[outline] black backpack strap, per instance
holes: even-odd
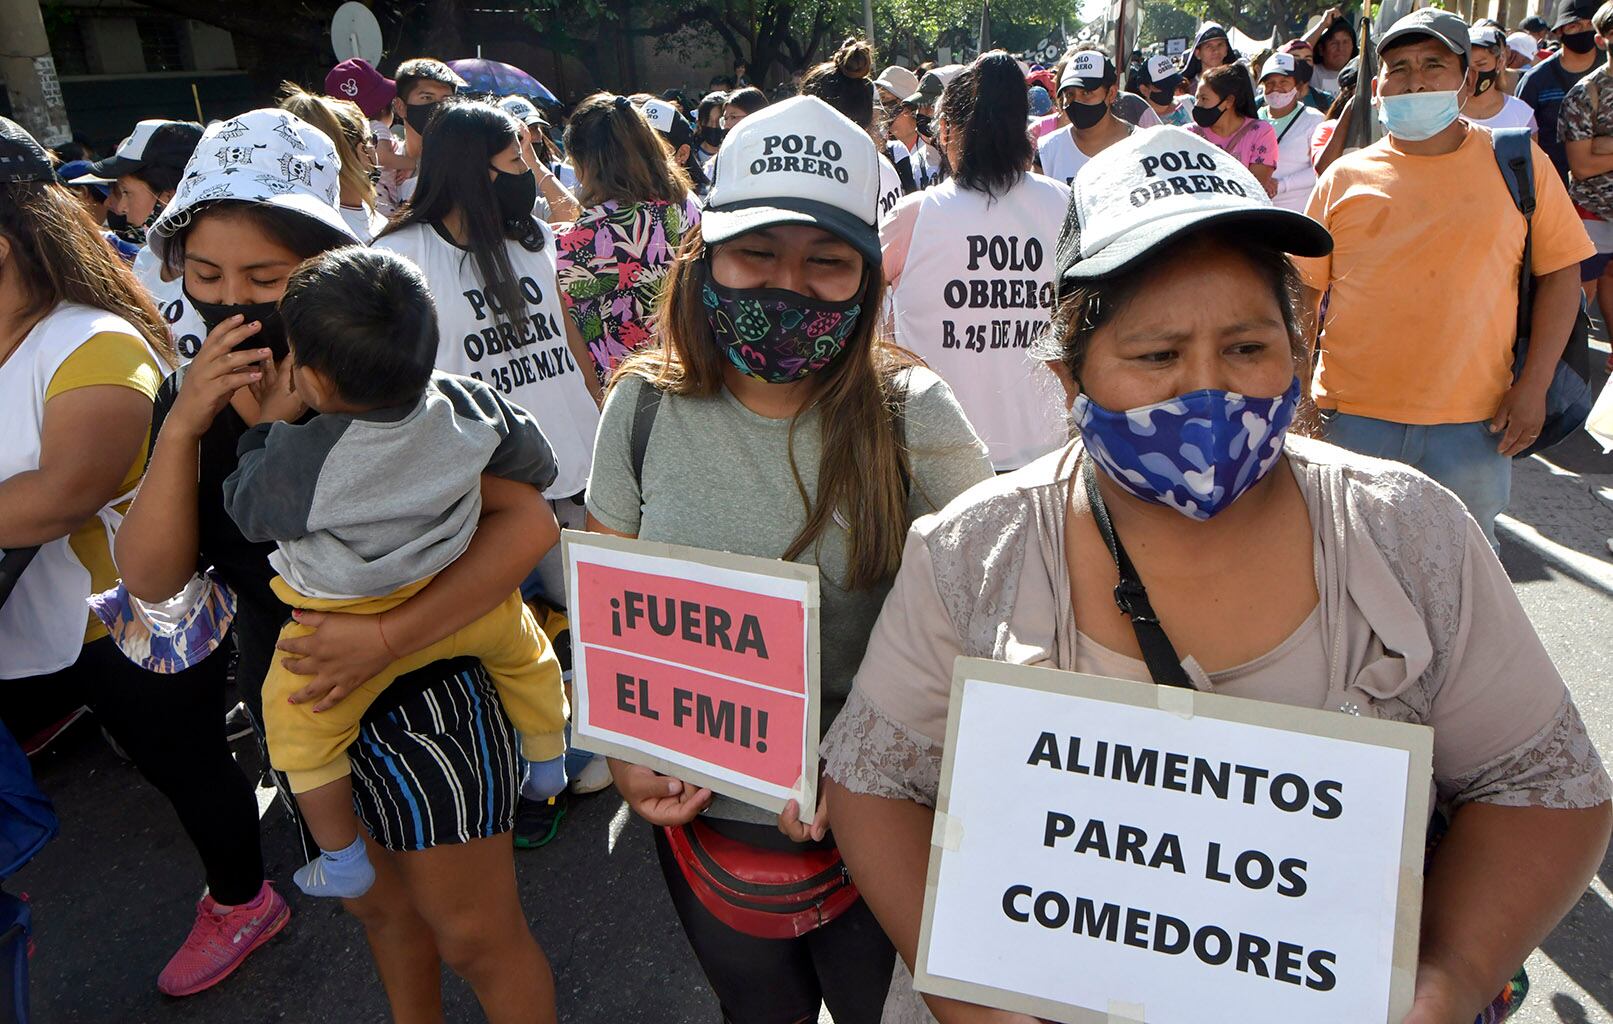
[[[663,395],[662,391],[652,381],[644,380],[636,398],[631,431],[631,462],[635,483],[642,494],[644,462],[650,437]]]
[[[1119,581],[1114,591],[1116,605],[1130,620],[1144,661],[1155,684],[1194,688],[1179,656],[1151,606],[1146,590],[1115,531],[1097,485],[1095,464],[1090,457],[1085,457],[1082,466],[1083,481],[1088,502],[1102,536],[1116,564]]]
[[[1496,160],[1513,200],[1526,221],[1526,235],[1519,278],[1517,334],[1520,344],[1527,345],[1532,327],[1532,215],[1536,206],[1536,201],[1530,133],[1526,128],[1497,129],[1491,133]]]

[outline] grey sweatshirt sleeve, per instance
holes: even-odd
[[[305,424],[276,423],[256,425],[239,439],[237,468],[223,483],[224,505],[245,538],[253,542],[278,542],[298,539],[310,533],[309,519],[319,478],[326,460],[350,421],[343,417],[319,416]]]
[[[439,372],[433,376],[433,383],[450,401],[459,416],[485,423],[497,432],[500,439],[486,466],[486,472],[501,478],[528,483],[542,491],[556,480],[558,470],[552,450],[533,416],[523,408],[510,403],[488,385],[472,378]]]

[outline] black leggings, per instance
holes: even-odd
[[[227,741],[224,717],[229,640],[199,665],[172,675],[155,674],[131,663],[107,637],[86,644],[74,665],[48,675],[8,681],[8,690],[91,707],[98,721],[130,757],[141,774],[170,801],[202,861],[210,894],[217,902],[228,905],[251,902],[265,882],[255,793],[233,758]],[[10,700],[3,716],[14,731],[31,728],[29,710]]]
[[[816,1024],[820,1003],[826,1005],[837,1024],[879,1024],[894,965],[895,950],[866,904],[860,900],[830,923],[797,939],[759,939],[734,930],[708,912],[685,880],[660,827],[654,827],[654,836],[659,860],[675,910],[697,958],[721,1004],[725,1024]],[[751,829],[758,830],[759,845],[774,846],[766,837],[781,838],[774,826],[722,822],[723,834],[736,838]]]

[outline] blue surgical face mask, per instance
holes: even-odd
[[[1274,398],[1251,398],[1235,393],[1208,388],[1154,404],[1117,412],[1096,405],[1083,393],[1075,399],[1071,415],[1079,428],[1087,452],[1114,483],[1138,498],[1170,507],[1193,519],[1204,522],[1225,509],[1270,471],[1281,455],[1284,439],[1296,412],[1301,385],[1297,376],[1284,394]]]
[[[1396,138],[1407,141],[1422,141],[1437,135],[1455,121],[1460,111],[1460,97],[1457,91],[1441,91],[1403,94],[1379,97],[1379,117],[1389,134]]]

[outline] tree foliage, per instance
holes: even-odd
[[[1293,37],[1301,34],[1310,18],[1335,5],[1331,0],[1143,0],[1145,37],[1155,41],[1175,36],[1191,36],[1198,20],[1214,21],[1257,38],[1267,38],[1275,28],[1279,37]],[[1337,3],[1352,18],[1359,9],[1359,2]],[[1173,16],[1174,11],[1186,16],[1186,31],[1177,30],[1184,20]],[[1171,31],[1162,31],[1159,26],[1168,26]]]

